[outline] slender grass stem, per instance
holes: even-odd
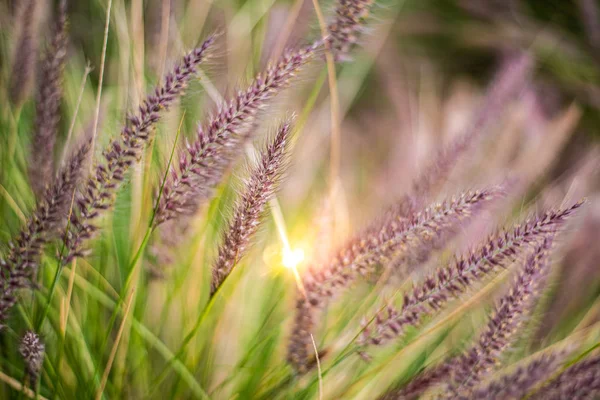
[[[185,111],[182,115],[176,137],[171,152],[170,156],[162,182],[150,220],[145,233],[144,237],[128,267],[128,273],[120,295],[109,321],[107,331],[101,347],[103,352],[104,352],[117,317],[123,305],[124,299],[123,293],[127,293],[140,263],[139,261],[148,244],[151,237],[156,227],[154,224],[156,213],[160,203],[160,199],[166,183],[170,167],[174,158],[175,151],[180,134],[185,115]],[[95,375],[97,375],[99,371],[96,370]]]
[[[56,270],[49,292],[46,304],[42,314],[37,323],[35,329],[36,332],[40,332],[42,326],[48,314],[49,310],[51,306],[51,302],[64,266],[63,254],[66,249],[66,240],[63,240],[61,251],[57,261]],[[71,199],[68,216],[66,229],[65,230],[65,238],[69,231],[71,218],[73,210],[74,201],[75,197],[75,191],[74,189]]]
[[[91,148],[90,153],[93,157],[94,151],[96,138],[99,119],[102,92],[107,48],[112,4],[112,0],[108,0],[107,7],[105,25],[104,29],[103,44],[101,56],[99,75],[98,89],[96,99],[96,105],[94,117],[92,137],[91,140]]]
[[[160,354],[165,361],[172,360],[175,356],[163,342],[155,335],[141,322],[133,317],[132,322],[132,326],[134,330],[140,337]],[[82,278],[76,276],[75,284],[82,289],[102,305],[108,309],[116,309],[117,301],[110,298],[104,292]],[[173,368],[198,398],[209,398],[209,397],[190,371],[186,368],[184,364],[178,361],[174,361]]]
[[[132,303],[134,292],[135,294],[135,286],[131,290],[125,305],[125,309],[123,313],[121,325],[120,326],[108,360],[100,384],[100,386],[97,391],[95,397],[96,400],[100,400],[104,391],[116,354],[123,332]]]
[[[63,165],[69,150],[75,125],[77,118],[82,99],[85,89],[86,82],[89,75],[92,70],[92,68],[88,62],[85,69],[84,75],[80,84],[79,92],[74,112],[72,117],[61,157],[59,165]]]

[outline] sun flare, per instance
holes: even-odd
[[[295,268],[304,260],[305,256],[304,251],[300,248],[293,249],[287,248],[283,250],[282,259],[282,265],[285,267],[290,269]]]

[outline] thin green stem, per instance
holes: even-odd
[[[168,347],[141,322],[133,317],[132,322],[132,326],[135,332],[147,343],[153,348],[166,360],[172,360],[175,356]],[[193,374],[186,367],[183,363],[176,361],[173,364],[173,368],[188,385],[197,398],[210,398],[204,390],[195,378]],[[83,279],[76,279],[75,284],[84,290],[94,299],[104,306],[111,309],[115,309],[117,302],[109,297],[102,291],[90,283]]]
[[[149,242],[150,238],[156,227],[154,223],[160,202],[168,176],[169,170],[173,161],[176,147],[181,131],[182,122],[185,116],[185,110],[184,110],[171,152],[169,159],[162,181],[152,214],[143,239],[128,267],[128,273],[124,284],[115,307],[111,316],[106,334],[101,347],[103,355],[104,352],[118,315],[123,305],[125,299],[125,295],[129,290],[139,261]],[[98,367],[94,374],[96,378],[99,373]]]
[[[65,233],[58,259],[57,260],[57,265],[56,270],[50,289],[45,307],[43,312],[40,318],[35,326],[35,331],[39,333],[44,322],[47,317],[51,304],[52,299],[59,279],[65,264],[64,259],[64,253],[66,249],[67,238],[71,224],[71,217],[73,210],[74,201],[75,197],[75,190],[74,190],[71,197],[71,203],[69,209],[69,211]]]

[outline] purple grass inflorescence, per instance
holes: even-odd
[[[10,81],[9,95],[12,103],[17,106],[21,106],[28,97],[34,80],[35,68],[38,44],[38,35],[39,15],[42,7],[42,2],[38,0],[27,0],[16,3],[18,4],[17,22],[14,25],[17,31],[15,48]]]
[[[440,310],[447,302],[463,293],[476,282],[498,269],[506,266],[515,260],[522,248],[526,245],[543,239],[567,219],[583,203],[577,203],[569,208],[550,211],[541,216],[517,226],[511,230],[494,235],[482,246],[466,255],[460,257],[448,266],[437,270],[428,277],[409,294],[405,296],[402,308],[398,310],[391,306],[384,312],[377,314],[373,322],[374,326],[365,328],[361,342],[365,344],[379,345],[403,334],[406,327],[418,325],[424,316],[429,315]]]
[[[385,263],[401,254],[429,245],[459,222],[468,218],[485,203],[503,194],[499,187],[486,190],[467,192],[456,198],[427,208],[409,218],[404,217],[401,209],[397,210],[393,209],[387,212],[380,223],[367,229],[345,244],[328,263],[318,268],[309,268],[303,279],[305,293],[298,297],[296,307],[297,313],[288,350],[288,360],[300,371],[306,368],[311,341],[309,335],[314,325],[314,312],[339,289],[346,287],[358,276],[370,274],[376,264]]]
[[[56,141],[62,97],[62,75],[67,53],[67,0],[61,0],[59,6],[53,34],[50,45],[46,51],[41,67],[36,104],[36,115],[34,125],[34,135],[31,150],[30,179],[33,190],[37,197],[43,195],[46,184],[50,181],[54,170],[54,146]]]
[[[357,43],[360,33],[364,28],[365,20],[369,15],[370,9],[375,2],[372,0],[338,0],[335,9],[335,16],[332,22],[328,25],[327,30],[329,34],[328,41],[334,55],[336,61],[342,61],[348,58],[348,55],[352,48]]]
[[[240,152],[240,145],[247,137],[260,110],[264,109],[275,96],[290,84],[291,80],[312,57],[321,44],[319,42],[313,45],[285,53],[279,60],[268,67],[265,72],[258,74],[247,89],[238,91],[234,97],[223,104],[215,114],[210,117],[207,124],[199,126],[196,141],[188,144],[180,158],[178,166],[172,168],[170,177],[163,189],[155,221],[156,226],[180,215],[194,213],[202,202],[209,198],[214,187],[222,180],[223,174]]]
[[[71,216],[70,227],[65,240],[66,252],[62,257],[65,263],[84,254],[84,243],[94,234],[97,228],[92,221],[111,206],[117,189],[125,178],[125,174],[133,163],[138,162],[145,144],[150,140],[151,128],[157,123],[161,116],[161,111],[167,108],[181,95],[200,64],[206,60],[215,41],[215,36],[210,36],[202,45],[187,54],[181,63],[175,67],[173,71],[166,76],[164,85],[157,87],[154,94],[148,97],[140,107],[136,115],[130,116],[119,137],[113,140],[104,152],[104,162],[97,165],[88,180],[85,186],[77,196],[75,209]]]
[[[541,244],[537,246],[522,268],[508,294],[501,298],[491,319],[487,326],[480,336],[478,342],[451,363],[450,378],[447,382],[448,389],[447,393],[451,398],[471,391],[498,361],[499,357],[504,351],[515,339],[515,334],[525,318],[529,314],[539,297],[548,273],[549,259],[549,254],[552,244],[552,234],[549,234]]]
[[[22,338],[19,348],[19,351],[25,363],[26,373],[30,380],[32,386],[35,387],[36,383],[37,382],[44,358],[45,346],[39,335],[32,331],[27,331]]]
[[[560,354],[552,353],[538,357],[526,365],[518,368],[513,372],[478,387],[468,394],[458,397],[462,400],[486,399],[491,400],[520,399],[524,397],[536,385],[551,376],[560,365],[562,357]]]
[[[8,317],[8,312],[16,302],[16,291],[32,286],[32,280],[37,270],[43,248],[48,241],[54,239],[59,234],[60,228],[64,228],[77,184],[83,174],[90,149],[89,143],[84,143],[77,149],[60,170],[53,184],[47,188],[45,194],[42,199],[38,201],[38,206],[20,233],[13,242],[5,259],[0,259],[1,292],[0,297],[0,327]]]
[[[291,122],[288,121],[282,124],[273,140],[262,154],[260,161],[253,170],[236,207],[232,218],[227,229],[223,234],[217,257],[212,268],[211,296],[215,293],[229,275],[234,267],[244,255],[252,237],[260,226],[261,216],[264,212],[267,202],[272,198],[276,191],[286,164],[287,154],[292,127]]]
[[[574,399],[596,399],[600,393],[600,356],[595,355],[572,365],[556,376],[538,390],[532,391],[529,398],[533,400],[551,400]]]

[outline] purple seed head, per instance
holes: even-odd
[[[234,267],[245,254],[252,238],[258,229],[268,201],[272,198],[276,191],[286,164],[287,154],[292,127],[289,120],[282,124],[273,140],[263,152],[259,163],[253,170],[236,207],[232,218],[227,229],[223,235],[217,258],[212,269],[213,276],[211,287],[211,297],[229,275]]]
[[[439,269],[427,277],[410,293],[405,295],[404,301],[401,309],[390,307],[375,318],[374,326],[365,328],[361,342],[365,344],[380,345],[403,334],[406,327],[419,325],[423,318],[439,311],[450,301],[466,291],[476,282],[514,261],[525,245],[538,242],[553,234],[576,209],[580,207],[582,203],[577,203],[571,207],[564,209],[550,211],[539,217],[527,221],[516,226],[511,230],[492,235],[482,246],[459,257],[449,265]]]
[[[318,43],[293,51],[288,51],[276,62],[272,63],[265,71],[257,75],[251,84],[244,90],[238,90],[235,96],[224,102],[215,113],[211,115],[207,123],[198,127],[197,138],[193,143],[188,143],[177,165],[173,167],[161,195],[155,223],[157,225],[185,214],[193,214],[203,202],[209,198],[214,187],[220,183],[226,170],[229,168],[240,152],[240,144],[248,139],[257,116],[261,110],[268,106],[275,96],[288,86],[300,69],[311,60],[317,49],[322,45]]]
[[[448,392],[456,396],[471,391],[474,386],[480,382],[481,378],[488,374],[506,348],[513,342],[525,317],[529,314],[536,302],[545,283],[548,270],[549,254],[552,243],[552,235],[548,235],[535,249],[519,272],[509,292],[501,298],[491,319],[479,338],[478,342],[456,359],[451,365],[451,374],[452,378],[448,383]]]
[[[388,211],[380,221],[367,229],[343,245],[325,265],[309,268],[303,279],[305,291],[297,301],[297,316],[292,332],[288,349],[288,359],[298,371],[306,370],[306,363],[312,345],[310,337],[303,332],[310,332],[312,326],[302,326],[306,323],[314,324],[314,315],[324,303],[342,289],[346,288],[359,276],[368,275],[374,271],[374,265],[385,264],[401,255],[428,247],[459,222],[468,218],[485,203],[504,193],[499,187],[486,190],[468,192],[445,202],[433,205],[408,218],[404,216],[402,207],[394,208]]]
[[[41,63],[41,68],[36,101],[36,111],[33,142],[31,149],[30,179],[34,193],[38,197],[42,195],[47,184],[53,175],[54,169],[54,147],[56,140],[58,125],[60,118],[60,107],[62,99],[62,77],[67,51],[67,0],[61,0],[58,11],[51,42],[45,53],[44,58]]]
[[[7,256],[0,260],[0,328],[8,317],[8,313],[17,300],[16,295],[17,291],[32,286],[32,279],[35,275],[39,265],[40,256],[46,243],[56,237],[65,225],[76,187],[83,174],[90,149],[89,143],[84,142],[70,157],[60,170],[52,185],[47,188],[45,194],[38,202],[37,207],[19,234],[13,241]]]
[[[327,40],[337,61],[342,61],[348,58],[349,53],[357,42],[362,30],[364,29],[365,20],[369,15],[371,7],[375,1],[371,0],[337,0],[335,11],[335,16],[332,22],[328,25],[327,29],[329,34]]]
[[[112,207],[114,197],[123,181],[130,166],[139,161],[141,153],[145,145],[149,141],[152,128],[160,118],[163,110],[168,108],[174,101],[180,97],[197,70],[198,66],[207,59],[210,54],[210,50],[215,41],[216,36],[210,36],[202,45],[188,53],[183,59],[165,78],[163,84],[155,89],[154,94],[149,95],[139,108],[137,113],[128,117],[120,136],[114,139],[103,152],[104,162],[98,163],[82,190],[77,193],[75,211],[72,213],[68,232],[65,239],[66,253],[62,256],[63,262],[67,263],[74,258],[84,255],[84,243],[93,236],[97,229],[93,220],[106,210]]]
[[[35,383],[37,382],[44,358],[45,346],[39,335],[32,331],[28,331],[24,334],[19,347],[19,351],[24,361],[27,374],[33,387],[35,387]]]

